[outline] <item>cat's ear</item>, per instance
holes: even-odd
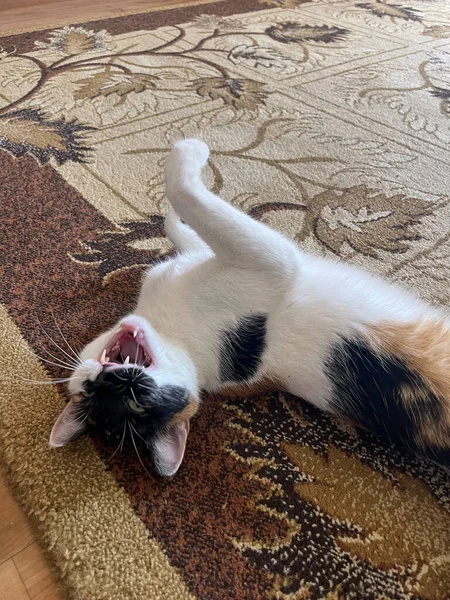
[[[178,471],[184,456],[187,438],[189,430],[189,420],[172,424],[162,433],[161,433],[153,444],[153,457],[156,469],[160,475],[169,477],[173,475]]]
[[[63,446],[75,439],[87,430],[86,421],[81,415],[80,419],[80,407],[75,401],[71,400],[64,409],[58,418],[52,429],[49,442],[50,446],[54,448]]]

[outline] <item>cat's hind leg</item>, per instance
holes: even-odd
[[[173,208],[170,209],[165,219],[165,230],[166,234],[172,243],[179,252],[186,253],[202,251],[206,251],[211,252],[210,248],[206,244],[191,227],[182,222],[180,218]]]
[[[297,250],[295,245],[282,235],[238,210],[208,190],[201,179],[201,171],[208,161],[209,149],[203,142],[193,139],[187,139],[176,143],[167,160],[165,171],[167,196],[176,213],[198,234],[213,251],[219,260],[244,268],[249,267],[272,273],[279,277],[287,277],[295,272]]]

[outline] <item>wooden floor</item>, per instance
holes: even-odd
[[[102,17],[117,16],[131,12],[143,12],[156,8],[168,8],[182,4],[199,3],[192,0],[0,0],[0,35],[16,31],[29,31],[69,23],[84,22]],[[213,0],[203,0],[207,2]]]
[[[0,600],[62,600],[62,595],[58,591],[36,543],[33,534],[23,513],[13,498],[0,472]],[[82,22],[101,17],[116,16],[122,13],[145,11],[154,8],[168,7],[184,4],[197,3],[190,0],[35,0],[0,0],[0,35],[16,31],[28,31],[55,26],[70,22]]]
[[[4,482],[4,478],[0,474],[0,599],[5,600],[58,600],[62,598],[55,585],[39,549],[34,539],[33,534],[23,513],[13,498]]]

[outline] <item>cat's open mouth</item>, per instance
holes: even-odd
[[[113,364],[134,364],[146,368],[153,362],[150,350],[146,342],[144,333],[138,328],[128,325],[123,324],[115,334],[98,359],[100,363],[105,366]]]

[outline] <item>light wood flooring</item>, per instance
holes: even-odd
[[[2,600],[58,600],[62,598],[57,590],[49,571],[38,547],[28,523],[22,511],[12,496],[0,472],[0,596]]]
[[[173,7],[185,4],[199,4],[193,0],[0,0],[0,36],[10,32],[35,30],[69,23],[84,22],[99,18],[107,18],[111,16],[118,16],[132,12],[145,12],[152,9]],[[203,0],[208,2],[213,0]]]

